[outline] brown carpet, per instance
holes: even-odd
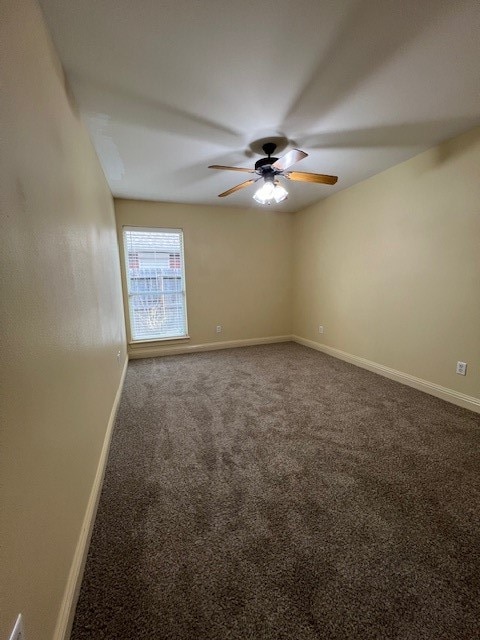
[[[72,640],[355,639],[449,640],[480,639],[480,416],[305,347],[290,343],[130,362],[72,635]]]

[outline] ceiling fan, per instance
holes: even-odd
[[[266,156],[255,163],[254,169],[217,165],[212,165],[207,168],[243,172],[253,174],[257,176],[235,186],[220,194],[219,197],[225,197],[239,190],[249,186],[263,179],[262,185],[252,197],[261,204],[279,203],[287,198],[288,193],[277,178],[282,177],[289,180],[334,185],[339,179],[335,176],[294,171],[287,171],[288,168],[305,158],[308,154],[298,149],[293,149],[280,158],[271,157],[278,145],[272,142],[267,142],[261,146]]]

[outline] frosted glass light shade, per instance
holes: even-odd
[[[284,187],[280,184],[277,184],[274,189],[273,196],[275,200],[276,203],[280,203],[288,197],[288,193]]]

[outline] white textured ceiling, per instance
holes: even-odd
[[[216,195],[249,177],[241,174],[208,170],[210,163],[251,167],[259,157],[250,153],[249,142],[277,130],[310,155],[293,169],[339,175],[337,186],[287,182],[290,198],[276,208],[293,212],[412,156],[480,122],[480,1],[468,0],[212,0],[40,0],[78,106],[88,127],[114,196],[174,202],[254,206],[252,186],[221,200]]]

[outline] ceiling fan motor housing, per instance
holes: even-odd
[[[259,160],[255,163],[255,170],[257,171],[263,167],[267,167],[270,166],[278,160],[278,158],[272,157],[266,157],[268,158],[263,158]]]

